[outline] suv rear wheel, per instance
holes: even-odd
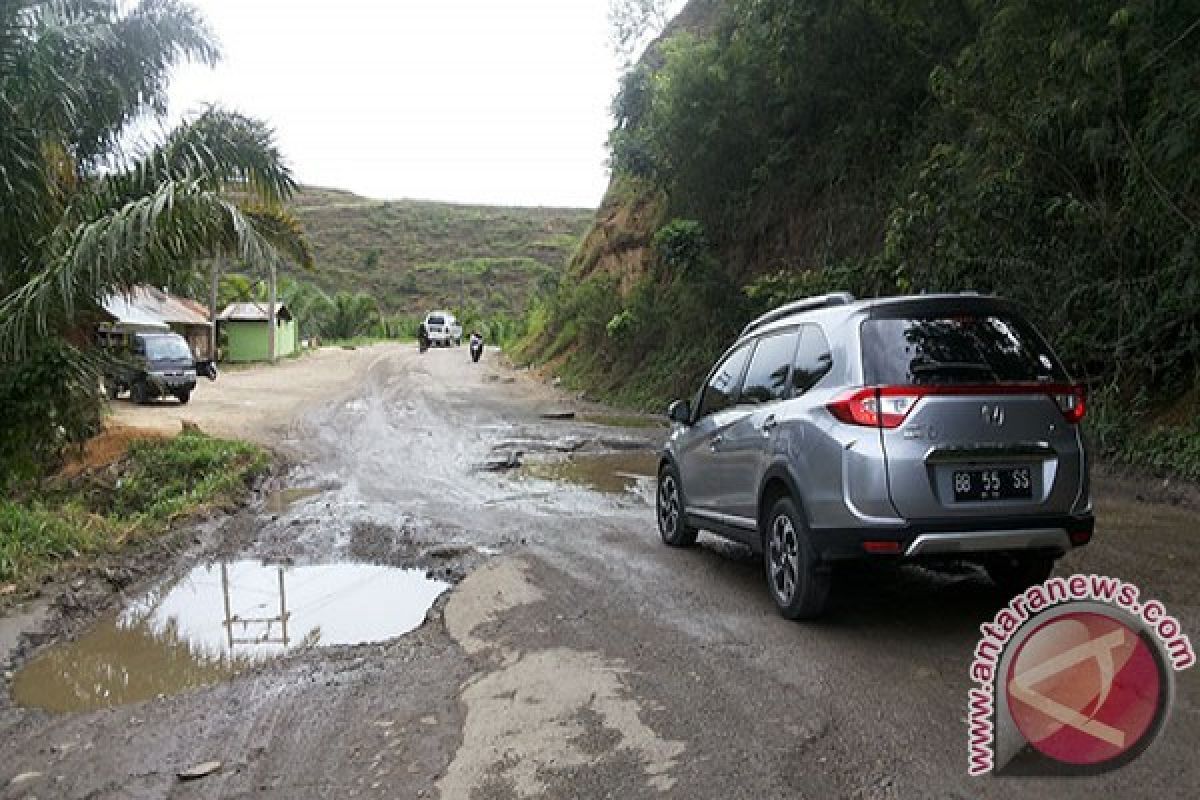
[[[789,619],[810,619],[820,616],[827,607],[831,583],[831,573],[820,568],[805,525],[792,499],[784,496],[776,501],[767,518],[763,549],[765,570],[770,593],[783,616]]]
[[[678,474],[674,466],[667,463],[660,471],[656,499],[656,507],[659,531],[663,542],[672,547],[685,547],[693,545],[697,539],[698,531],[687,524],[684,509]]]

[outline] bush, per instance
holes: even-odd
[[[0,439],[0,491],[9,491],[19,483],[44,475],[58,463],[66,447],[89,437],[99,430],[103,405],[97,367],[60,339],[41,344],[20,361],[0,362],[0,417],[4,422],[4,432]]]

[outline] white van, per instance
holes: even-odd
[[[431,344],[435,346],[460,346],[462,338],[462,327],[458,324],[454,315],[445,311],[430,311],[424,321],[425,327]]]

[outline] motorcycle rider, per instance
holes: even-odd
[[[430,346],[430,337],[425,323],[423,320],[418,326],[417,335],[420,352],[424,353]]]
[[[470,353],[473,362],[479,362],[483,349],[483,337],[477,330],[473,330],[470,336]]]

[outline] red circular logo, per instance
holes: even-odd
[[[1137,632],[1118,619],[1098,612],[1066,612],[1039,626],[1021,644],[1010,663],[1005,685],[1011,717],[1023,737],[1039,752],[1058,761],[1076,765],[1098,765],[1128,754],[1151,737],[1163,706],[1166,688],[1157,659],[1149,646]]]

